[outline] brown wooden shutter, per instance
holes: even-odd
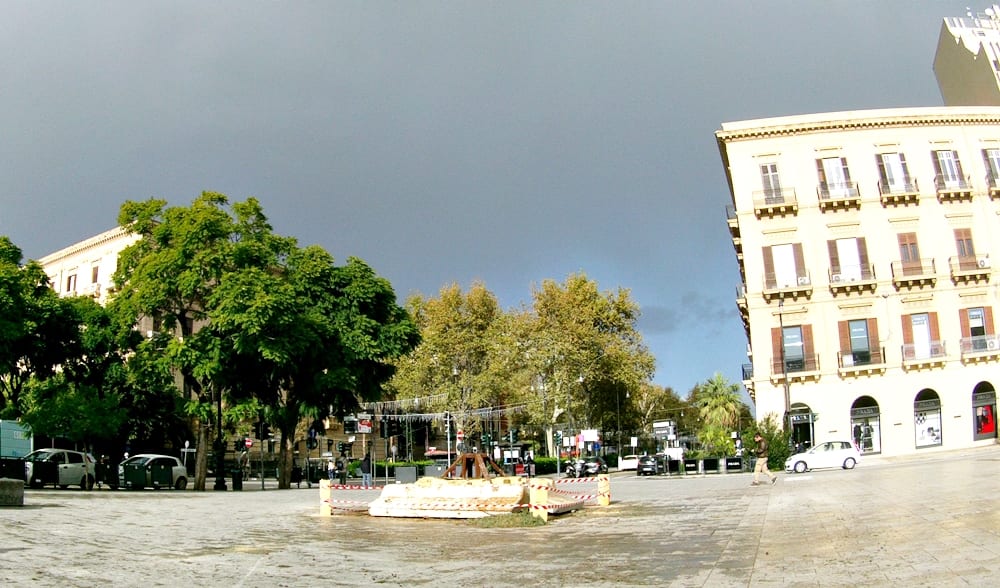
[[[825,188],[827,185],[827,181],[824,168],[822,159],[817,159],[816,162],[817,166],[818,176],[820,186]]]
[[[877,319],[873,318],[868,318],[867,322],[869,342],[869,349],[872,355],[872,361],[875,363],[881,363],[885,361],[885,359],[882,355],[878,333]]]
[[[807,276],[805,269],[803,252],[801,243],[795,243],[793,246],[793,252],[797,277]]]
[[[843,157],[839,159],[843,169],[845,180],[846,182],[850,183],[850,173],[846,158]]]
[[[988,335],[995,335],[993,320],[992,309],[989,305],[984,308],[984,313],[985,333]]]
[[[848,321],[841,321],[838,323],[839,345],[839,350],[845,354],[849,353],[851,349],[850,342],[850,338],[849,325]]]
[[[776,280],[771,246],[765,246],[762,251],[763,255],[764,281],[764,288],[768,289],[776,287]]]
[[[932,151],[932,162],[935,173],[935,179],[940,176],[941,176],[942,172],[940,163],[938,153],[937,151]]]
[[[866,242],[864,237],[858,237],[856,241],[859,257],[859,262],[861,266],[861,275],[862,279],[873,279],[874,275],[869,265]]]
[[[782,364],[782,348],[783,344],[782,337],[782,330],[778,327],[774,327],[771,332],[772,336],[772,374],[776,374],[783,373]]]
[[[805,324],[801,326],[803,343],[804,362],[806,367],[805,369],[810,371],[819,369],[818,361],[815,357],[815,351],[813,343],[812,329],[811,324]]]
[[[828,240],[828,248],[832,273],[840,273],[841,271],[839,260],[839,256],[836,243],[836,240]]]
[[[971,331],[969,322],[968,309],[959,309],[960,326],[961,336],[963,338],[967,338],[971,337]]]
[[[881,182],[886,190],[888,192],[888,180],[885,168],[884,159],[884,154],[877,154],[875,155]]]
[[[933,341],[940,341],[940,333],[938,323],[937,312],[929,312],[928,317],[930,328],[930,339]]]
[[[902,332],[903,340],[904,344],[913,344],[912,321],[912,315],[902,315],[901,319],[902,325]]]

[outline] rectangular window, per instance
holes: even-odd
[[[920,259],[916,233],[903,233],[898,235],[898,240],[903,273],[905,275],[919,275],[921,272],[921,263]]]
[[[865,365],[871,363],[871,353],[869,341],[868,322],[867,318],[858,320],[852,320],[848,322],[851,353],[853,357],[853,361],[855,365]]]
[[[780,204],[784,202],[781,190],[777,167],[776,163],[767,163],[760,166],[761,177],[765,198],[766,204]]]
[[[846,158],[840,157],[832,157],[817,160],[817,167],[820,184],[820,192],[832,198],[843,198],[851,195],[851,186],[849,170],[847,164]]]
[[[885,153],[876,155],[883,192],[908,192],[912,190],[910,186],[910,177],[903,153]]]
[[[762,251],[763,257],[765,289],[784,288],[791,288],[799,286],[807,286],[811,283],[804,266],[804,260],[801,243],[793,243],[764,247]]]
[[[803,371],[805,368],[805,355],[803,341],[802,330],[800,326],[789,326],[782,329],[782,341],[785,365],[786,371],[791,372]]]
[[[827,241],[831,265],[831,279],[833,283],[840,283],[872,279],[872,274],[868,262],[865,238],[846,238]]]
[[[77,278],[76,274],[72,274],[66,277],[66,293],[74,293],[76,290],[76,278]]]
[[[989,149],[984,149],[983,152],[984,162],[987,169],[990,186],[997,187],[1000,183],[1000,148],[991,148]]]
[[[936,184],[938,187],[953,188],[962,187],[964,184],[964,178],[960,161],[957,152],[952,150],[939,150],[934,152],[933,160],[936,176]]]
[[[972,348],[977,351],[987,350],[986,325],[984,307],[968,308],[967,313],[969,329],[969,334],[972,339]]]
[[[977,268],[975,253],[970,229],[955,229],[954,232],[956,243],[956,247],[959,259],[959,267],[963,270],[973,270]]]
[[[95,266],[92,267],[92,278],[91,283],[97,283],[99,280],[99,267],[95,265]]]

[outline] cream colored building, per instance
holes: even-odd
[[[995,5],[978,14],[969,13],[966,17],[949,17],[944,19],[939,37],[933,67],[945,105],[952,106],[1000,106],[1000,6]]]
[[[743,281],[736,297],[746,330],[750,363],[744,367],[744,383],[755,402],[758,420],[772,413],[791,422],[795,442],[812,443],[851,438],[866,452],[896,455],[943,448],[960,448],[996,442],[996,386],[1000,380],[1000,344],[994,315],[1000,296],[995,267],[1000,256],[1000,107],[940,107],[827,113],[725,123],[716,135],[732,197],[728,222]]]
[[[121,251],[138,240],[139,236],[117,227],[48,255],[38,260],[48,275],[53,289],[62,296],[81,295],[92,296],[104,305],[113,289],[112,275],[116,271],[118,258]]]

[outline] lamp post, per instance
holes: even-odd
[[[784,426],[786,432],[790,432],[791,428],[790,416],[790,388],[787,370],[787,363],[785,355],[785,339],[783,323],[783,312],[784,300],[782,297],[779,301],[778,307],[779,323],[780,351],[780,357],[782,368],[782,377],[784,397]]]

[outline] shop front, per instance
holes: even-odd
[[[975,441],[997,438],[996,414],[996,393],[992,390],[981,390],[985,387],[992,387],[988,384],[984,383],[976,387],[976,391],[973,395],[974,427],[974,439]]]
[[[942,446],[942,434],[941,401],[935,390],[925,389],[918,394],[914,403],[914,424],[915,448]]]
[[[851,409],[851,427],[853,443],[862,454],[873,454],[881,452],[881,441],[880,408],[876,401],[867,395],[856,399]]]

